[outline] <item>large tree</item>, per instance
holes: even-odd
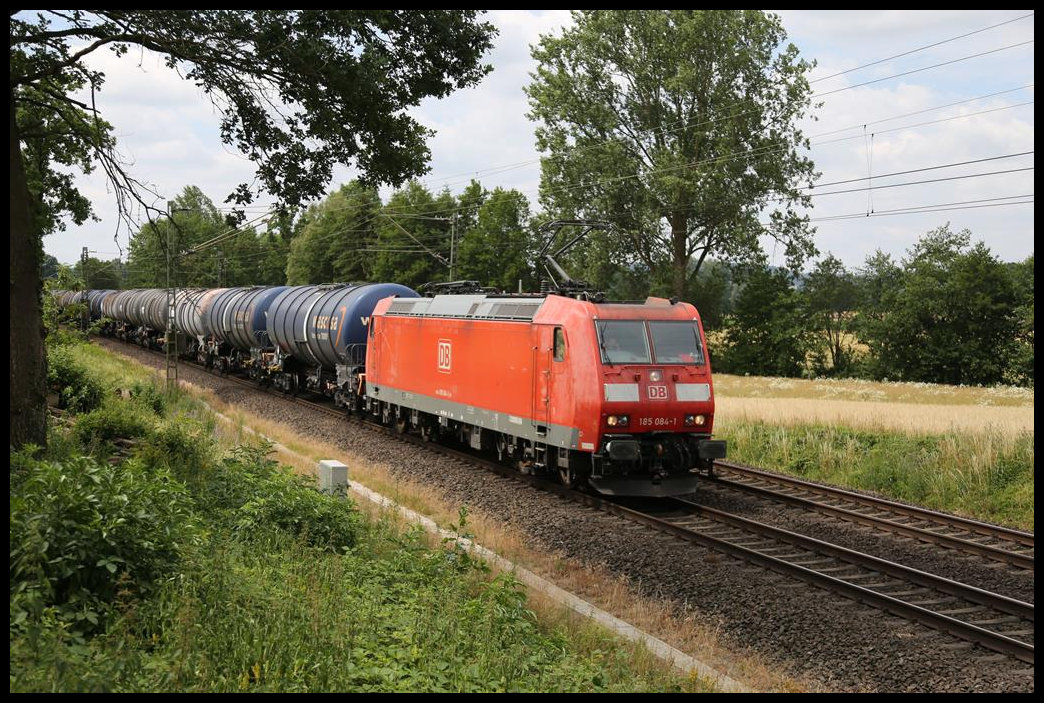
[[[273,273],[263,271],[263,261],[282,261],[275,282],[280,283],[285,280],[285,247],[280,248],[281,238],[268,234],[260,237],[253,227],[246,225],[230,226],[226,218],[198,186],[186,186],[180,194],[169,203],[171,210],[168,217],[158,218],[146,223],[130,237],[128,252],[128,286],[132,288],[165,287],[169,284],[190,287],[231,287],[266,283]],[[168,274],[168,249],[173,253]],[[269,251],[268,246],[274,244],[277,251]]]
[[[840,260],[831,254],[817,263],[805,278],[802,292],[805,298],[812,326],[825,347],[826,355],[818,351],[814,356],[818,358],[816,371],[842,377],[851,371],[854,358],[852,331],[859,293],[855,276],[848,271]],[[829,356],[829,365],[825,363],[825,356]]]
[[[1034,255],[1031,255],[1022,262],[1011,263],[1007,265],[1016,297],[1014,315],[1017,323],[1016,348],[1006,380],[1014,384],[1033,386],[1034,382]]]
[[[393,193],[382,209],[376,223],[376,238],[368,251],[373,259],[372,275],[376,281],[395,282],[415,288],[428,283],[444,282],[450,279],[450,255],[453,233],[453,215],[457,209],[457,201],[446,188],[436,196],[416,180]]]
[[[542,160],[541,199],[547,210],[575,216],[610,219],[630,236],[618,242],[617,259],[642,261],[649,269],[670,266],[673,294],[683,296],[709,254],[722,261],[755,261],[760,257],[760,237],[774,237],[783,247],[792,269],[815,253],[807,218],[798,214],[798,207],[811,204],[801,189],[814,180],[813,163],[800,153],[809,143],[795,125],[810,106],[809,63],[800,59],[794,45],[782,45],[786,35],[778,17],[761,11],[689,10],[574,10],[574,26],[560,37],[544,36],[532,52],[540,64],[527,91],[537,128],[538,148],[547,154]]]
[[[11,340],[11,444],[46,442],[45,361],[42,343],[40,262],[46,194],[33,190],[29,173],[31,124],[25,115],[64,124],[60,137],[86,149],[82,170],[99,163],[111,180],[121,214],[134,199],[151,213],[157,212],[119,158],[108,130],[92,106],[76,101],[71,94],[82,86],[97,92],[106,76],[84,62],[93,52],[108,50],[134,61],[139,50],[154,51],[210,99],[221,116],[221,139],[258,164],[254,182],[237,186],[230,200],[245,205],[262,189],[286,206],[321,197],[337,163],[355,165],[367,182],[399,184],[426,171],[428,131],[405,111],[427,97],[443,97],[454,89],[476,83],[490,68],[480,63],[495,30],[477,18],[478,11],[422,10],[150,10],[18,11],[10,13],[11,74],[10,147]],[[64,201],[73,217],[83,217],[83,198]],[[52,150],[49,164],[61,158]]]
[[[802,376],[805,371],[807,355],[815,346],[814,332],[811,328],[807,307],[801,295],[794,287],[794,275],[785,269],[769,267],[762,262],[745,267],[739,273],[743,281],[734,309],[725,324],[726,340],[722,350],[725,354],[715,362],[718,372],[790,377]]]
[[[59,73],[44,75],[21,85],[16,84],[16,76],[31,72],[32,66],[23,53],[15,50],[14,27],[12,23],[9,177],[10,191],[10,295],[9,300],[10,348],[10,421],[12,445],[29,442],[42,445],[46,438],[46,363],[44,352],[40,270],[44,261],[42,235],[64,230],[66,218],[80,225],[91,216],[89,201],[76,190],[69,169],[78,169],[86,173],[92,171],[94,149],[109,149],[112,145],[109,125],[98,119],[92,119],[82,105],[70,100],[57,102],[54,98],[82,88],[87,82],[83,76]]]
[[[146,223],[130,237],[128,249],[128,288],[166,287],[168,282],[167,249],[179,253],[193,246],[203,243],[229,231],[224,216],[198,186],[186,186],[181,193],[170,201],[171,209],[168,217],[157,218]],[[209,275],[217,265],[218,250],[207,250],[201,254],[188,257],[176,256],[172,262],[171,273],[175,277],[168,283],[197,287],[220,287],[216,275]]]

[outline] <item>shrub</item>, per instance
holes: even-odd
[[[89,412],[100,406],[106,393],[106,387],[75,358],[70,345],[60,345],[50,348],[48,355],[48,387],[58,393],[60,407],[75,413]]]
[[[46,609],[56,609],[59,618],[84,634],[99,627],[119,591],[122,597],[145,595],[176,569],[187,549],[199,542],[201,533],[193,514],[192,502],[184,487],[166,472],[145,471],[134,461],[111,466],[84,456],[59,462],[37,461],[12,454],[12,464],[17,464],[25,474],[10,502],[11,627],[39,621]]]
[[[333,551],[343,551],[355,545],[358,517],[351,502],[344,498],[320,493],[314,484],[314,479],[291,474],[288,469],[280,467],[270,476],[256,483],[257,495],[238,509],[237,529],[248,534],[268,526],[275,527],[304,539],[309,545]]]
[[[74,429],[76,435],[84,449],[93,450],[104,444],[118,438],[136,438],[144,436],[155,423],[150,413],[135,404],[118,401],[114,401],[109,404],[78,417]]]
[[[149,432],[136,456],[145,467],[166,469],[194,491],[205,481],[205,475],[210,469],[211,457],[214,441],[201,424],[187,418],[179,417],[163,423],[153,431]]]
[[[136,381],[130,388],[131,397],[137,402],[157,415],[163,416],[166,411],[166,398],[163,392],[157,388],[154,383],[145,383]]]
[[[289,468],[267,458],[269,447],[262,445],[258,447],[239,447],[223,460],[211,479],[207,494],[229,512],[235,530],[245,536],[273,527],[304,539],[307,544],[333,551],[341,551],[354,545],[359,525],[359,518],[352,502],[341,496],[322,494],[312,478],[292,474]]]

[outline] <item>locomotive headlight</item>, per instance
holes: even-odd
[[[655,382],[660,382],[662,379],[662,372],[659,370],[654,370],[650,372],[650,381]]]
[[[702,426],[706,424],[706,416],[702,415],[703,414],[695,415],[690,414],[685,416],[684,424],[687,426]]]
[[[627,426],[629,419],[627,415],[609,415],[606,420],[607,424],[612,427],[621,426]]]

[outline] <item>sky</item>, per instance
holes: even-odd
[[[799,124],[812,143],[809,153],[819,173],[811,215],[817,248],[856,270],[878,249],[900,260],[925,233],[947,224],[953,232],[968,229],[973,243],[982,241],[1001,261],[1021,261],[1033,253],[1034,17],[1031,10],[927,11],[809,11],[777,10],[788,36],[804,58],[818,62],[809,77],[820,107]],[[572,22],[568,11],[497,10],[486,16],[500,31],[486,60],[494,69],[478,86],[423,103],[410,112],[432,130],[430,172],[420,181],[434,192],[447,188],[456,195],[474,178],[488,190],[498,187],[522,191],[538,211],[540,161],[524,88],[536,66],[529,51],[542,35],[559,34]],[[135,177],[154,186],[159,208],[189,185],[198,186],[218,207],[237,184],[252,181],[253,164],[220,142],[217,112],[197,88],[164,67],[156,56],[139,52],[119,59],[105,50],[91,55],[92,64],[108,76],[96,99],[103,118],[113,124],[120,149]],[[103,177],[97,174],[76,179],[82,193],[90,199],[100,220],[46,236],[44,250],[65,264],[77,261],[84,245],[95,259],[125,258],[131,229],[117,221],[115,199]],[[352,179],[352,170],[338,169],[329,191]],[[771,263],[783,264],[783,252],[764,240]],[[263,207],[248,211],[248,218],[259,214]]]

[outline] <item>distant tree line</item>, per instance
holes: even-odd
[[[709,259],[686,281],[684,299],[698,306],[707,331],[716,372],[791,377],[851,377],[970,385],[1033,385],[1033,256],[1016,263],[1001,262],[966,230],[953,233],[947,224],[925,234],[900,261],[878,250],[852,271],[830,254],[800,272],[769,266],[764,257],[733,264]],[[420,289],[424,284],[466,279],[500,292],[537,292],[546,273],[535,255],[542,244],[539,228],[550,216],[532,213],[527,197],[515,190],[487,190],[474,180],[459,196],[444,190],[436,194],[414,181],[382,200],[377,191],[353,181],[298,214],[270,220],[266,231],[231,225],[197,187],[189,185],[175,201],[171,216],[150,222],[131,236],[127,260],[77,262],[70,273],[86,288],[166,287],[166,247],[175,250],[175,283],[183,287],[211,287],[371,281],[392,281]],[[621,261],[615,253],[620,231],[594,232],[561,261],[569,273],[615,300],[642,300],[649,295],[671,297],[677,279],[671,266],[652,268],[640,260]],[[221,242],[186,256],[183,251],[217,238]],[[53,275],[57,262],[48,256],[42,276]]]

